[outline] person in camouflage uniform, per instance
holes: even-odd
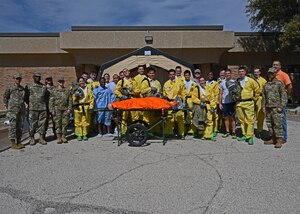
[[[64,77],[60,77],[58,80],[58,86],[53,88],[52,93],[50,93],[49,109],[53,117],[54,121],[55,132],[57,137],[57,143],[59,144],[68,142],[66,138],[68,123],[69,125],[69,116],[72,109],[72,99],[70,90],[65,87],[64,85],[65,81],[64,82]]]
[[[52,126],[53,134],[56,135],[55,130],[56,130],[55,127],[54,118],[49,109],[49,105],[51,93],[52,95],[55,87],[53,83],[53,79],[52,76],[48,75],[49,76],[46,76],[45,80],[45,84],[47,88],[47,97],[46,95],[47,101],[47,115],[46,130],[48,130],[49,124],[50,119],[52,123]]]
[[[275,148],[281,148],[283,143],[283,128],[282,130],[283,115],[282,108],[286,105],[287,101],[287,93],[285,87],[282,82],[276,79],[276,74],[277,70],[274,68],[270,68],[268,71],[269,81],[265,85],[263,89],[262,100],[262,104],[263,110],[266,114],[266,121],[269,131],[271,138],[270,140],[264,142],[264,144],[271,144],[271,145],[275,144]]]
[[[34,81],[33,83],[26,86],[25,89],[26,94],[25,95],[25,100],[29,107],[29,129],[30,141],[30,145],[35,145],[36,143],[34,138],[34,134],[38,131],[40,135],[39,143],[43,145],[47,145],[45,138],[46,129],[47,115],[47,109],[46,105],[47,99],[47,87],[39,81],[41,81],[41,74],[39,73],[34,73],[33,76]]]
[[[21,85],[22,77],[20,74],[16,74],[15,76],[14,74],[15,83],[12,85],[8,86],[4,94],[3,99],[4,104],[7,110],[7,118],[9,119],[10,123],[9,130],[9,134],[8,136],[11,142],[11,148],[14,149],[21,149],[25,147],[25,146],[21,144],[21,142],[23,123],[25,115],[25,88]]]

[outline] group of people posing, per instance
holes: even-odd
[[[193,72],[194,79],[190,70],[183,71],[180,66],[168,71],[169,79],[163,85],[157,80],[155,67],[148,67],[146,74],[144,66],[138,66],[138,73],[135,77],[131,77],[130,70],[125,69],[118,74],[113,75],[111,83],[109,74],[105,74],[97,81],[97,72],[84,73],[72,85],[70,89],[64,86],[65,81],[63,77],[57,79],[57,87],[53,85],[52,76],[45,77],[45,84],[41,83],[41,73],[33,73],[33,83],[26,85],[25,87],[21,86],[22,77],[19,73],[14,76],[15,83],[7,88],[4,94],[4,103],[7,109],[7,116],[10,122],[9,135],[12,149],[21,149],[25,146],[21,144],[22,130],[26,108],[28,113],[30,145],[36,145],[34,136],[37,131],[40,135],[39,143],[45,145],[46,143],[45,135],[48,128],[48,122],[51,118],[53,125],[53,131],[59,144],[68,142],[66,138],[70,115],[74,116],[75,133],[78,141],[88,140],[89,132],[96,129],[98,138],[104,136],[111,137],[113,132],[112,121],[116,123],[112,111],[106,111],[111,102],[144,97],[158,97],[172,101],[176,101],[181,107],[173,111],[168,111],[165,129],[165,137],[171,137],[176,136],[183,140],[187,134],[205,140],[215,141],[221,126],[226,126],[222,137],[226,138],[230,136],[235,139],[247,142],[250,146],[253,142],[255,117],[257,122],[258,137],[262,138],[263,125],[265,117],[271,138],[264,144],[274,144],[276,148],[280,148],[287,139],[286,111],[287,97],[291,95],[292,86],[289,76],[281,70],[280,61],[273,61],[273,67],[268,70],[268,83],[262,76],[259,68],[255,68],[253,77],[249,75],[247,67],[243,66],[239,67],[237,80],[233,80],[231,70],[227,69],[220,71],[220,77],[215,81],[213,72],[209,72],[206,80],[201,74],[201,70],[197,69]],[[155,112],[147,111],[123,111],[122,116],[122,135],[126,133],[127,125],[132,122],[141,120],[149,125],[153,125],[159,117]],[[237,138],[236,133],[236,117],[240,123],[242,135]],[[161,133],[161,130],[153,130]]]

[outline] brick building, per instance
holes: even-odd
[[[74,26],[70,32],[50,33],[0,33],[0,73],[1,77],[0,88],[0,96],[2,97],[6,86],[13,82],[12,76],[17,72],[23,73],[23,85],[32,81],[32,73],[37,71],[41,72],[43,82],[46,75],[52,75],[55,81],[60,76],[64,76],[68,86],[84,71],[88,72],[92,70],[101,71],[101,66],[118,58],[125,59],[128,54],[138,49],[148,46],[167,54],[170,61],[180,60],[202,70],[204,76],[211,70],[217,74],[221,67],[229,66],[235,71],[238,65],[247,65],[251,68],[260,64],[264,73],[271,65],[273,60],[281,60],[284,69],[292,76],[294,84],[294,101],[299,103],[300,97],[299,89],[300,77],[300,53],[292,52],[279,52],[277,43],[273,33],[242,33],[223,30],[223,26],[161,26],[105,27]],[[158,76],[165,76],[166,67],[162,68],[159,63],[155,65],[159,70]],[[138,59],[135,64],[131,64],[131,69],[135,70],[139,63]],[[5,110],[1,99],[0,99],[0,110]],[[150,54],[145,52],[145,58]],[[111,72],[118,73],[119,69]]]

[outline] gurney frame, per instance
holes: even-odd
[[[100,111],[110,111],[114,112],[117,116],[117,126],[118,136],[117,134],[118,146],[119,146],[125,142],[126,141],[128,142],[130,146],[141,146],[146,143],[148,139],[149,133],[153,128],[161,124],[162,126],[162,137],[154,136],[158,138],[162,139],[163,145],[165,145],[167,141],[167,139],[165,133],[166,122],[168,114],[168,111],[172,111],[172,109],[140,109],[122,110],[118,109],[110,110],[106,108],[104,109],[96,109],[94,110],[95,112]],[[141,120],[136,120],[127,125],[127,129],[125,135],[126,136],[122,135],[122,113],[125,112],[133,112],[136,111],[142,111],[140,112],[151,111],[160,112],[160,119],[159,119],[153,124],[149,127],[148,128],[148,124],[145,121]]]

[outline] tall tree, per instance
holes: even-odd
[[[248,0],[246,7],[246,13],[249,18],[250,25],[253,30],[258,30],[264,32],[278,32],[280,44],[283,49],[289,49],[295,51],[300,51],[300,0]]]

